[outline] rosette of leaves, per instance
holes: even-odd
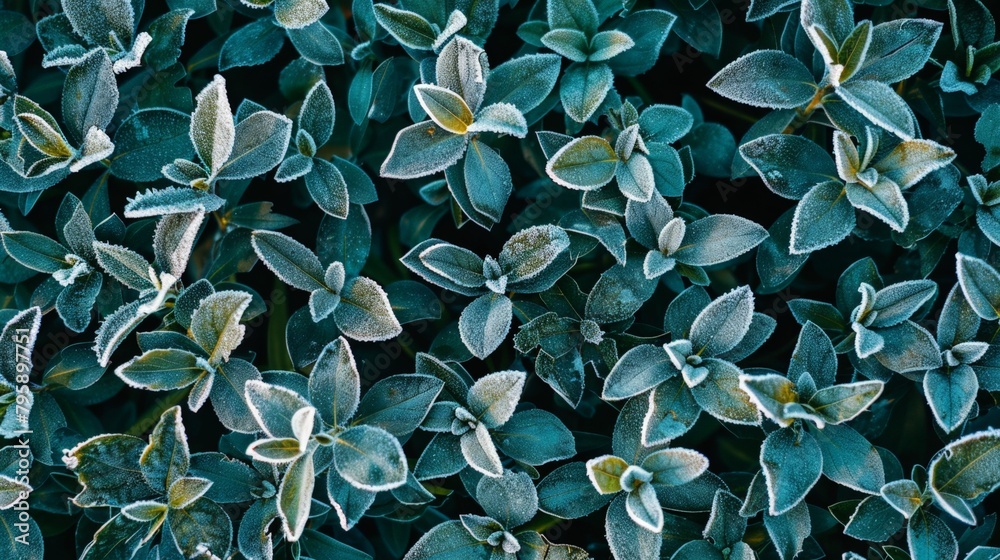
[[[742,145],[739,151],[775,194],[797,201],[789,232],[788,252],[792,255],[806,254],[838,243],[849,236],[856,226],[855,210],[863,211],[889,226],[895,233],[906,230],[911,220],[911,210],[904,194],[932,172],[949,164],[956,157],[953,151],[931,140],[915,139],[895,143],[883,137],[875,130],[865,126],[865,136],[859,150],[845,131],[835,131],[833,138],[833,159],[815,143],[801,136],[784,134],[767,135]],[[939,189],[950,189],[952,185],[941,184]]]
[[[584,560],[590,557],[586,551],[575,546],[551,544],[543,535],[531,530],[517,530],[532,519],[538,511],[538,496],[530,477],[524,473],[505,470],[500,478],[482,477],[476,486],[475,497],[487,515],[462,514],[459,521],[447,521],[434,527],[421,537],[407,553],[403,560],[417,560],[442,557],[493,558],[508,560],[534,560],[548,558],[557,558],[569,560]]]
[[[668,307],[664,327],[671,332],[673,340],[661,346],[645,344],[634,347],[623,355],[605,380],[602,396],[605,400],[620,400],[649,392],[650,412],[642,424],[643,443],[649,445],[669,442],[691,428],[702,410],[723,421],[738,424],[759,425],[761,418],[760,413],[737,384],[743,371],[734,363],[746,357],[762,345],[774,330],[776,322],[768,316],[753,311],[754,299],[751,290],[746,286],[730,291],[713,301],[702,287],[691,287],[675,298]]]
[[[14,98],[12,109],[16,131],[12,130],[9,153],[6,158],[7,164],[23,177],[29,179],[50,175],[57,180],[107,158],[114,152],[114,145],[105,131],[112,120],[119,98],[119,94],[110,59],[104,51],[94,50],[68,71],[63,87],[62,104],[63,119],[72,141],[67,136],[63,129],[51,114],[34,101],[19,95]]]
[[[97,531],[84,549],[81,558],[88,559],[115,557],[132,558],[143,550],[159,550],[161,554],[179,554],[185,557],[204,555],[226,557],[230,551],[233,534],[232,520],[226,510],[206,495],[214,484],[211,480],[190,474],[192,459],[179,407],[174,406],[163,413],[146,442],[134,436],[123,434],[104,434],[87,439],[70,449],[64,450],[63,462],[75,475],[83,489],[73,499],[73,503],[82,508],[115,508],[111,517]],[[159,545],[151,543],[159,535]]]
[[[584,397],[586,369],[592,369],[602,378],[618,360],[617,341],[613,335],[622,335],[633,320],[609,321],[602,318],[592,319],[594,308],[586,306],[590,296],[582,292],[574,280],[565,276],[551,288],[539,294],[545,308],[534,315],[527,315],[533,308],[518,312],[524,314],[524,323],[514,337],[514,346],[516,350],[526,355],[538,348],[535,360],[535,373],[569,404],[576,408]]]
[[[981,319],[966,297],[961,284],[956,284],[946,298],[937,322],[936,339],[942,358],[942,365],[927,371],[922,380],[924,395],[938,425],[946,432],[954,432],[971,416],[975,417],[976,397],[980,389],[996,391],[997,380],[993,372],[999,363],[1000,354],[994,344],[977,340]],[[960,280],[975,294],[978,284],[984,280],[990,282],[1000,279],[984,261],[959,254],[958,265]]]
[[[252,8],[270,8],[276,21],[281,26],[287,29],[301,29],[317,22],[330,9],[325,0],[240,0],[243,4]]]
[[[424,354],[418,361],[418,371],[422,370],[445,380],[448,400],[439,400],[432,407],[420,428],[435,433],[416,463],[414,474],[419,481],[454,475],[469,467],[487,477],[502,477],[504,470],[504,463],[498,451],[525,469],[573,456],[576,452],[574,436],[554,414],[537,409],[516,411],[527,375],[522,371],[505,371],[488,374],[470,385],[471,378],[463,370]]]
[[[687,449],[668,449],[665,444],[644,445],[642,435],[642,421],[646,411],[645,399],[631,399],[622,407],[611,438],[611,454],[587,461],[569,463],[556,469],[538,483],[538,507],[542,512],[564,519],[575,519],[588,515],[610,503],[605,520],[605,530],[612,554],[619,560],[628,558],[651,559],[659,557],[667,542],[662,535],[681,534],[691,540],[699,538],[697,531],[689,536],[691,524],[684,519],[662,510],[693,511],[710,511],[717,490],[729,490],[723,480],[706,470],[709,461],[701,453]],[[662,524],[662,533],[646,528]]]
[[[847,353],[856,368],[870,378],[888,380],[892,372],[905,374],[924,371],[943,365],[941,354],[933,335],[913,320],[920,312],[924,314],[937,294],[937,284],[929,280],[914,280],[885,285],[870,259],[863,259],[850,266],[840,277],[837,288],[837,306],[803,298],[790,303],[790,308],[800,325],[811,321],[828,333],[834,341],[837,353]]]
[[[102,367],[108,366],[112,354],[126,337],[148,316],[165,308],[180,292],[179,279],[186,269],[205,214],[199,207],[172,206],[169,195],[176,194],[177,189],[163,189],[158,194],[139,200],[143,204],[131,208],[139,215],[178,211],[181,213],[168,213],[159,219],[153,235],[153,248],[155,267],[134,249],[113,243],[99,241],[93,242],[93,252],[100,267],[123,288],[138,292],[138,298],[122,305],[106,316],[96,334],[94,350]]]
[[[161,168],[163,176],[173,182],[211,193],[216,181],[250,179],[268,172],[281,162],[289,142],[292,128],[292,121],[284,116],[267,110],[253,102],[242,102],[234,118],[227,95],[225,78],[217,74],[213,79],[196,97],[196,106],[190,121],[190,138],[201,163],[179,158]]]
[[[664,540],[660,532],[676,518],[662,510],[709,511],[716,489],[727,489],[722,481],[707,471],[708,459],[696,451],[680,448],[668,448],[664,445],[645,446],[642,441],[641,424],[645,409],[644,399],[632,399],[625,404],[615,424],[610,454],[582,462],[576,462],[558,467],[538,484],[539,510],[562,519],[575,519],[589,514],[610,503],[606,516],[605,529],[612,554],[618,559],[659,559]]]
[[[490,256],[483,259],[471,251],[434,238],[421,242],[400,259],[403,264],[424,279],[448,290],[467,296],[478,296],[462,312],[459,319],[459,332],[463,343],[474,356],[483,359],[493,353],[505,339],[510,329],[513,315],[513,302],[505,293],[537,293],[548,289],[575,263],[569,252],[570,241],[566,232],[557,226],[543,225],[528,228],[515,233],[504,245],[497,258]]]
[[[990,103],[984,100],[998,87],[990,80],[1000,68],[1000,41],[996,41],[995,34],[996,30],[994,18],[989,9],[979,0],[948,0],[948,9],[952,38],[950,51],[944,61],[938,85],[942,92],[965,94],[967,102],[975,109],[982,111]]]
[[[237,67],[252,67],[266,64],[278,55],[284,46],[286,36],[304,61],[320,66],[331,66],[344,64],[343,48],[332,27],[319,19],[329,8],[324,0],[284,0],[280,2],[273,0],[241,0],[243,4],[256,8],[273,7],[273,19],[271,14],[250,11],[251,16],[263,16],[232,31],[218,51],[220,72]]]
[[[361,341],[377,341],[391,339],[403,330],[396,318],[384,289],[373,280],[361,276],[347,277],[344,263],[335,260],[324,269],[317,255],[297,241],[281,233],[261,230],[252,233],[251,243],[260,260],[284,282],[293,287],[310,292],[309,311],[314,323],[332,315],[337,327],[348,337]]]
[[[248,433],[256,429],[242,394],[242,387],[248,380],[260,380],[260,374],[251,363],[231,355],[243,340],[246,328],[240,321],[251,303],[251,293],[233,290],[203,293],[198,290],[191,297],[197,301],[178,301],[175,316],[182,314],[189,318],[186,335],[169,329],[140,334],[139,340],[142,353],[116,368],[115,374],[129,386],[152,391],[173,391],[190,387],[187,397],[188,409],[197,412],[209,398],[214,410],[223,425],[236,432]]]
[[[870,407],[882,393],[884,385],[881,381],[868,380],[842,384],[836,384],[837,361],[832,342],[820,328],[807,322],[801,331],[789,365],[788,377],[771,370],[754,368],[740,375],[739,386],[766,417],[781,427],[769,433],[761,446],[760,463],[767,494],[768,516],[782,516],[800,504],[822,475],[848,488],[875,495],[886,481],[882,460],[877,450],[866,438],[846,423],[857,417]]]
[[[704,560],[708,559],[753,560],[757,557],[750,545],[743,540],[747,529],[747,519],[741,515],[742,501],[728,490],[718,489],[715,494],[709,518],[701,535],[704,539],[689,541],[676,550],[671,557],[672,560]]]
[[[695,119],[683,108],[667,105],[653,105],[644,109],[640,115],[631,103],[625,102],[618,111],[609,112],[609,117],[616,140],[614,146],[605,138],[598,136],[586,136],[578,138],[551,132],[538,132],[538,138],[547,161],[545,171],[554,182],[566,188],[583,191],[583,207],[622,215],[627,200],[647,202],[656,191],[665,196],[677,197],[682,195],[684,186],[693,176],[693,164],[689,148],[685,147],[679,151],[668,145],[685,136],[691,129]],[[605,186],[612,180],[616,180],[617,192]]]
[[[728,214],[715,214],[688,221],[681,216],[675,216],[672,208],[662,197],[655,195],[645,203],[629,199],[625,212],[626,224],[633,239],[648,250],[643,260],[643,273],[647,279],[653,280],[673,271],[699,285],[709,285],[708,276],[702,267],[717,265],[734,259],[751,250],[767,238],[767,231],[759,225],[742,217]]]
[[[533,46],[549,48],[571,62],[564,72],[560,82],[560,100],[568,121],[568,127],[577,127],[590,119],[608,98],[614,95],[614,74],[633,76],[642,73],[652,68],[658,58],[660,49],[677,17],[673,14],[662,10],[645,10],[620,18],[612,18],[623,6],[599,6],[590,0],[567,2],[562,0],[546,3],[545,20],[531,19],[519,28],[518,35]]]
[[[343,337],[326,346],[314,366],[305,388],[297,375],[283,377],[281,385],[251,379],[245,386],[246,400],[264,437],[251,443],[246,453],[256,460],[274,465],[283,472],[277,496],[277,506],[286,539],[293,541],[301,536],[310,514],[310,504],[316,477],[327,470],[327,494],[345,531],[353,527],[374,502],[377,493],[402,489],[398,495],[408,504],[415,504],[407,495],[428,493],[409,474],[405,455],[399,440],[408,438],[423,421],[445,383],[436,377],[424,374],[394,375],[372,386],[362,399],[360,393],[361,381],[350,347]]]
[[[823,78],[817,83],[805,61],[780,50],[758,50],[742,56],[725,67],[709,81],[708,86],[721,95],[748,105],[778,109],[795,109],[797,114],[786,122],[796,127],[806,123],[817,108],[822,107],[828,117],[835,125],[856,135],[863,134],[864,122],[869,122],[905,140],[916,136],[916,125],[913,112],[902,97],[889,86],[915,75],[927,62],[941,32],[942,24],[931,20],[913,19],[889,21],[875,25],[867,19],[855,25],[853,3],[848,0],[803,0],[800,11],[800,26],[824,62]]]
[[[943,512],[964,525],[974,525],[978,522],[973,508],[1000,484],[996,469],[997,456],[996,447],[1000,437],[996,430],[989,429],[972,433],[950,442],[931,458],[927,468],[920,464],[914,465],[909,477],[887,482],[876,495],[868,497],[861,501],[844,503],[848,506],[841,516],[845,525],[844,534],[857,539],[878,542],[884,541],[906,525],[906,540],[910,557],[916,559],[958,558],[961,546],[966,549],[966,535],[962,535],[961,541],[955,536],[954,527],[941,518],[938,512]],[[996,550],[980,545],[969,552],[964,558],[990,557]]]
[[[974,212],[976,226],[979,232],[995,245],[1000,245],[1000,181],[989,182],[982,174],[967,176],[967,182],[976,204]]]
[[[297,120],[297,131],[295,136],[294,151],[283,160],[275,174],[275,180],[280,183],[302,178],[312,199],[321,210],[335,218],[346,219],[351,203],[361,204],[374,201],[377,197],[371,182],[359,167],[337,156],[332,162],[317,156],[317,150],[329,141],[334,130],[335,116],[334,98],[326,82],[318,81],[308,92],[302,104]],[[349,183],[345,178],[344,172],[353,180]]]
[[[4,250],[13,260],[28,269],[50,275],[35,288],[31,300],[47,311],[54,308],[68,329],[77,333],[85,331],[91,322],[92,310],[104,284],[104,276],[98,269],[98,263],[94,247],[97,242],[93,225],[80,200],[71,193],[67,193],[56,215],[56,230],[60,241],[32,232],[11,230],[5,219],[0,224],[4,226],[0,234]]]
[[[495,24],[498,16],[497,5],[490,3],[482,4],[468,0],[460,0],[447,2],[437,8],[418,2],[404,1],[394,5],[379,3],[372,6],[370,0],[364,0],[368,5],[364,11],[366,17],[370,12],[372,21],[364,23],[368,28],[366,35],[370,38],[375,36],[374,24],[376,23],[409,52],[418,61],[426,51],[441,52],[443,47],[458,34],[480,45],[484,43]],[[371,50],[370,40],[360,45],[363,49],[359,53]]]
[[[132,2],[128,0],[104,0],[98,9],[88,0],[61,0],[63,12],[40,19],[36,25],[38,37],[46,52],[42,63],[42,67],[65,66],[75,66],[93,55],[96,50],[102,51],[112,64],[114,74],[121,73],[140,65],[144,53],[153,41],[153,37],[147,32],[136,33],[145,2]]]
[[[502,73],[502,79],[511,79],[524,70],[523,66],[540,66],[543,84],[533,81],[516,88],[507,83],[493,95],[490,91],[491,75],[485,51],[467,39],[455,37],[443,48],[435,63],[435,83],[416,84],[413,88],[415,100],[429,118],[399,131],[380,170],[381,176],[398,179],[413,179],[444,171],[453,198],[468,218],[487,228],[498,222],[513,188],[510,170],[503,158],[483,140],[488,134],[508,135],[521,139],[528,133],[524,112],[541,103],[553,86],[546,83],[555,59],[518,59]]]

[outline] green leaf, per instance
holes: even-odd
[[[143,451],[139,461],[143,477],[150,486],[159,492],[164,492],[180,479],[186,475],[190,464],[190,452],[187,441],[187,436],[182,421],[180,407],[173,406],[162,414],[150,437],[149,443]]]
[[[823,467],[822,450],[814,437],[805,432],[798,432],[792,429],[781,429],[769,434],[761,448],[760,462],[766,479],[769,498],[769,513],[776,516],[787,513],[800,503],[819,479]]]
[[[1000,483],[1000,478],[996,464],[1000,457],[1000,433],[996,430],[986,430],[973,433],[952,442],[933,458],[929,466],[929,486],[934,495],[949,494],[968,500],[973,500],[994,490]]]
[[[620,481],[621,476],[629,466],[627,462],[620,458],[612,455],[607,455],[589,460],[586,464],[586,471],[592,485],[600,494],[614,494],[622,491],[622,487]]]
[[[83,488],[72,500],[81,507],[107,506],[121,507],[153,495],[155,491],[147,485],[140,472],[140,459],[147,444],[140,439],[132,436],[112,434],[105,434],[88,439],[67,450],[62,461],[74,472]]]
[[[337,325],[347,337],[360,341],[380,341],[394,338],[402,332],[402,328],[392,311],[390,303],[384,289],[371,279],[363,277],[358,277],[345,284],[341,296],[341,302],[334,311],[334,318]]]
[[[251,295],[245,292],[228,290],[214,293],[203,300],[192,316],[191,325],[191,332],[194,339],[207,352],[209,364],[217,364],[228,360],[231,353],[242,341],[246,329],[240,322],[243,314],[251,302]]]
[[[776,50],[757,50],[736,59],[716,74],[708,83],[708,87],[723,96],[745,104],[757,107],[779,108],[796,108],[809,102],[816,93],[817,87],[810,71],[798,60],[790,55]]]
[[[157,391],[162,390],[169,390],[187,387],[206,374],[208,364],[204,359],[190,352],[179,349],[168,348],[150,350],[116,368],[115,373],[127,384],[134,387]]]
[[[403,450],[395,436],[380,428],[372,426],[360,425],[348,429],[335,435],[333,449],[334,464],[339,474],[357,488],[373,492],[388,490],[401,486],[406,482],[407,467]]]
[[[401,44],[414,49],[423,50],[430,50],[438,35],[427,20],[419,14],[397,8],[387,4],[379,3],[374,6],[375,17],[381,26]]]
[[[811,188],[796,206],[791,228],[791,236],[789,250],[792,255],[806,254],[838,243],[850,235],[856,224],[854,207],[843,184],[838,181],[825,181]]]
[[[462,341],[471,353],[480,359],[484,359],[495,351],[504,341],[510,329],[512,317],[512,301],[503,294],[488,293],[479,297],[467,306],[462,312],[459,319],[459,331]]]
[[[619,164],[619,159],[612,146],[605,139],[595,136],[586,136],[571,141],[560,149],[547,161],[546,172],[553,181],[565,187],[580,190],[591,190],[601,187],[613,179]]]
[[[510,419],[519,401],[526,377],[524,372],[514,371],[503,371],[490,374],[480,379],[470,387],[467,398],[470,410],[477,420],[488,428],[494,428],[502,426]]]
[[[445,130],[454,134],[464,134],[473,122],[473,114],[466,102],[457,94],[445,88],[433,85],[420,84],[413,87],[414,91],[420,104],[435,123]]]
[[[63,86],[62,105],[62,116],[70,134],[77,140],[82,140],[92,126],[102,130],[107,128],[113,117],[119,101],[119,94],[110,59],[103,49],[97,49],[92,51],[81,61],[70,68]]]
[[[228,160],[233,150],[235,135],[235,125],[226,90],[226,82],[222,76],[216,75],[211,83],[199,93],[196,99],[197,106],[191,117],[190,137],[197,153],[210,172],[214,176]]]
[[[326,288],[323,281],[324,272],[319,260],[313,252],[297,241],[282,233],[259,230],[254,232],[251,241],[254,250],[263,263],[284,282],[301,290],[312,291]]]
[[[594,114],[600,106],[608,92],[613,86],[613,73],[610,67],[604,62],[578,62],[570,65],[566,70],[560,82],[560,96],[564,110],[569,117],[575,121],[581,123],[588,121]]]

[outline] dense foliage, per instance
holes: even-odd
[[[777,560],[983,560],[1000,558],[994,491],[1000,483],[1000,188],[1000,42],[987,0],[169,0],[3,0],[0,18],[0,559],[234,559]]]

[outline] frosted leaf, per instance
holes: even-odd
[[[153,38],[148,32],[141,32],[136,36],[130,49],[119,56],[114,60],[112,67],[114,73],[119,74],[133,68],[141,66],[142,57],[146,49],[152,42]]]
[[[903,99],[889,86],[880,82],[865,80],[849,81],[836,89],[837,94],[849,105],[863,115],[874,124],[894,134],[904,140],[912,139],[915,134],[915,126],[913,114]]]
[[[69,219],[63,227],[63,237],[71,249],[88,261],[93,261],[95,257],[93,245],[96,241],[93,225],[87,212],[83,205],[78,200],[74,203],[76,207]]]
[[[84,440],[71,449],[64,449],[63,463],[73,471],[83,488],[73,499],[73,503],[81,507],[112,506],[122,507],[149,496],[155,493],[135,471],[146,444],[141,438],[122,434],[103,434]]]
[[[933,171],[942,167],[953,161],[956,155],[953,150],[930,140],[915,139],[900,143],[885,157],[874,165],[881,175],[893,181],[903,189],[909,188]]]
[[[902,232],[906,228],[910,218],[908,205],[898,185],[887,178],[880,178],[874,186],[867,188],[858,183],[847,183],[846,189],[847,198],[853,206],[868,213],[889,225],[895,231]]]
[[[801,502],[820,478],[823,461],[821,449],[815,438],[806,432],[797,432],[791,429],[786,428],[772,432],[765,440],[760,451],[760,462],[765,478],[769,499],[769,514],[775,516],[786,513]]]
[[[288,29],[301,29],[319,20],[329,9],[325,0],[274,0],[274,14],[279,24]]]
[[[459,334],[463,343],[472,354],[480,359],[484,359],[495,351],[505,339],[510,329],[512,317],[512,301],[503,294],[489,293],[481,296],[468,305],[462,312],[459,319]]]
[[[754,306],[754,295],[748,286],[741,286],[716,299],[699,313],[692,324],[689,338],[693,345],[693,351],[698,354],[707,357],[727,351],[734,347],[744,338],[750,327]]]
[[[402,328],[394,314],[386,293],[375,281],[364,277],[358,277],[345,285],[341,293],[341,301],[333,313],[337,325],[346,336],[358,341],[380,341],[394,338],[402,332]]]
[[[166,272],[161,272],[158,278],[156,276],[151,266],[148,270],[152,281],[157,291],[154,297],[149,301],[138,308],[137,311],[140,315],[147,315],[155,312],[162,308],[164,303],[177,279],[177,278]]]
[[[172,214],[183,214],[197,212],[212,212],[222,207],[225,202],[222,198],[208,192],[192,188],[181,188],[170,186],[160,189],[149,189],[129,199],[125,206],[124,213],[125,218],[140,218],[160,216]]]
[[[360,401],[360,391],[361,381],[350,346],[345,338],[340,337],[325,347],[317,360],[309,377],[309,391],[310,399],[326,422],[334,426],[345,425],[353,416]]]
[[[82,258],[73,254],[67,254],[65,257],[66,262],[71,263],[72,267],[61,269],[53,273],[53,277],[61,286],[65,287],[73,285],[76,279],[83,275],[89,274],[92,270],[91,266]]]
[[[204,168],[198,164],[184,159],[175,159],[173,162],[165,165],[161,168],[161,174],[171,181],[179,184],[194,187],[196,184],[204,182],[209,178]]]
[[[473,115],[470,108],[459,94],[439,86],[424,84],[414,85],[414,93],[420,105],[432,120],[442,128],[454,134],[465,134],[469,126],[473,121]]]
[[[453,10],[449,16],[446,26],[439,34],[432,44],[432,49],[436,51],[452,37],[464,28],[469,20],[465,16],[460,10]]]
[[[341,299],[340,295],[325,288],[321,288],[312,292],[309,297],[308,304],[310,315],[314,323],[318,323],[331,315],[340,303]]]
[[[149,263],[139,254],[125,247],[102,242],[95,242],[94,247],[96,258],[100,266],[117,280],[128,287],[141,292],[155,288],[148,275]]]
[[[235,124],[227,96],[225,79],[220,75],[216,75],[211,83],[196,96],[197,105],[192,115],[190,135],[193,145],[213,177],[226,162],[232,152],[235,138]]]
[[[551,225],[541,225],[528,228],[515,233],[504,245],[498,257],[501,269],[510,276],[510,282],[517,282],[533,278],[547,269],[561,253],[569,248],[570,244],[569,238],[564,229]]]
[[[51,122],[43,116],[32,113],[21,113],[16,115],[16,122],[20,133],[29,144],[41,153],[53,158],[68,158],[73,156],[72,148],[67,144],[57,124]],[[15,111],[18,106],[15,102]],[[18,100],[23,99],[18,96]]]
[[[314,141],[317,146],[322,146],[328,142],[332,133],[335,122],[335,109],[333,96],[325,81],[318,81],[308,92],[303,102],[298,118],[299,129],[307,132]]]
[[[520,472],[505,471],[501,478],[484,477],[479,481],[476,491],[476,498],[487,515],[499,521],[503,527],[512,528],[518,527],[531,520],[538,511],[538,496],[532,480],[526,473]]]
[[[178,278],[182,276],[186,268],[201,225],[205,216],[201,211],[187,214],[174,214],[162,217],[155,228],[153,247],[157,263],[160,268]]]
[[[13,388],[20,384],[16,383],[17,373],[18,355],[32,355],[41,322],[41,311],[39,307],[35,306],[20,312],[15,315],[6,323],[0,336],[0,357],[3,361],[0,365],[2,376],[0,380],[0,386],[5,385]],[[22,348],[18,353],[19,344]],[[15,340],[21,340],[18,345]]]
[[[235,128],[234,139],[229,157],[218,170],[217,179],[249,179],[265,173],[277,166],[285,155],[290,138],[293,125],[289,118],[270,111],[262,110],[243,118]]]
[[[560,96],[565,112],[576,122],[583,123],[590,119],[601,105],[608,92],[613,87],[614,75],[612,69],[607,63],[599,62],[572,63],[566,70],[560,82]]]
[[[103,130],[110,124],[119,102],[119,94],[110,59],[103,49],[94,49],[78,64],[68,70],[63,90],[62,103],[63,122],[75,138],[79,140],[92,126]]]
[[[792,255],[806,254],[838,243],[850,235],[856,224],[855,212],[854,208],[844,194],[844,185],[838,181],[825,181],[811,188],[795,207],[791,227],[789,251]]]
[[[88,131],[83,141],[82,145],[70,167],[71,172],[78,172],[91,164],[102,160],[111,156],[114,151],[114,144],[104,131],[96,127],[91,127]]]
[[[571,189],[584,190],[593,190],[609,183],[614,177],[619,164],[619,158],[610,144],[603,138],[596,136],[586,136],[572,140],[563,146],[548,160],[545,170],[549,177],[558,184]]]
[[[459,438],[462,454],[471,468],[487,476],[496,477],[502,476],[503,471],[502,463],[488,430],[484,424],[479,423],[474,431],[470,431],[464,434]]]
[[[375,492],[397,488],[405,484],[408,470],[405,455],[399,441],[391,434],[382,428],[366,425],[360,425],[348,429],[338,434],[333,445],[334,466],[339,474],[352,485],[360,489]]]
[[[205,362],[208,367],[200,378],[193,383],[189,392],[187,401],[188,407],[192,412],[198,412],[208,399],[212,389],[214,387],[215,375],[211,373],[211,366]]]
[[[315,483],[315,471],[312,453],[306,453],[292,464],[286,472],[279,487],[278,498],[278,506],[284,534],[287,541],[294,542],[301,536],[308,520],[311,507],[312,495]]]
[[[485,95],[489,66],[485,51],[467,39],[460,37],[455,37],[442,49],[437,59],[435,68],[437,85],[459,94],[473,112],[477,112]]]
[[[838,130],[834,132],[833,141],[833,150],[838,174],[843,182],[857,182],[857,173],[862,170],[859,153],[847,133]]]
[[[969,500],[973,500],[986,493],[992,492],[1000,483],[997,476],[997,469],[1000,432],[994,428],[967,435],[950,443],[932,459],[929,469],[929,486],[934,494],[948,493]]]
[[[296,288],[312,292],[326,287],[323,281],[324,273],[321,263],[313,252],[297,241],[281,233],[260,230],[253,233],[251,241],[254,250],[265,266],[273,272],[284,282]]]
[[[90,43],[107,48],[116,47],[109,39],[109,35],[113,33],[120,42],[130,42],[133,36],[135,25],[135,15],[132,3],[128,0],[62,0],[62,7],[74,31]]]
[[[509,103],[496,103],[485,107],[476,114],[474,122],[468,126],[467,132],[491,132],[510,135],[519,138],[524,138],[527,134],[527,123],[523,114],[517,107]]]
[[[228,360],[231,352],[240,344],[247,328],[239,323],[243,314],[252,301],[252,296],[245,292],[230,290],[217,292],[205,298],[192,316],[191,325],[191,336],[209,353],[209,363],[214,365]]]
[[[96,332],[94,348],[98,358],[98,363],[103,367],[107,367],[110,361],[111,355],[124,339],[149,313],[139,313],[140,308],[153,297],[146,297],[124,305],[105,318]]]
[[[410,179],[421,177],[445,170],[459,160],[465,152],[467,136],[458,134],[453,134],[440,127],[431,119],[406,127],[398,132],[391,149],[380,169],[380,175],[387,178]]]
[[[798,59],[786,53],[775,50],[756,50],[737,59],[729,64],[714,76],[708,83],[708,87],[727,98],[756,107],[781,108],[796,108],[810,101],[817,89],[811,73]]]
[[[268,437],[277,438],[298,438],[291,420],[295,413],[305,408],[312,408],[308,401],[301,395],[291,389],[257,380],[251,380],[246,382],[243,388],[244,396],[250,411],[259,426]],[[312,431],[311,425],[308,431]]]
[[[513,413],[520,399],[526,377],[525,372],[515,371],[504,371],[487,375],[476,382],[469,390],[467,398],[470,410],[480,422],[490,428],[495,428],[504,425]]]
[[[186,475],[190,465],[190,451],[186,434],[182,419],[180,407],[174,405],[163,413],[150,436],[148,445],[144,449],[139,462],[143,477],[150,486],[160,492],[167,490],[178,480]]]
[[[115,369],[115,373],[123,382],[131,387],[152,391],[173,390],[192,385],[206,374],[210,376],[214,368],[201,357],[184,350],[168,348],[166,349],[152,349],[132,359]]]

